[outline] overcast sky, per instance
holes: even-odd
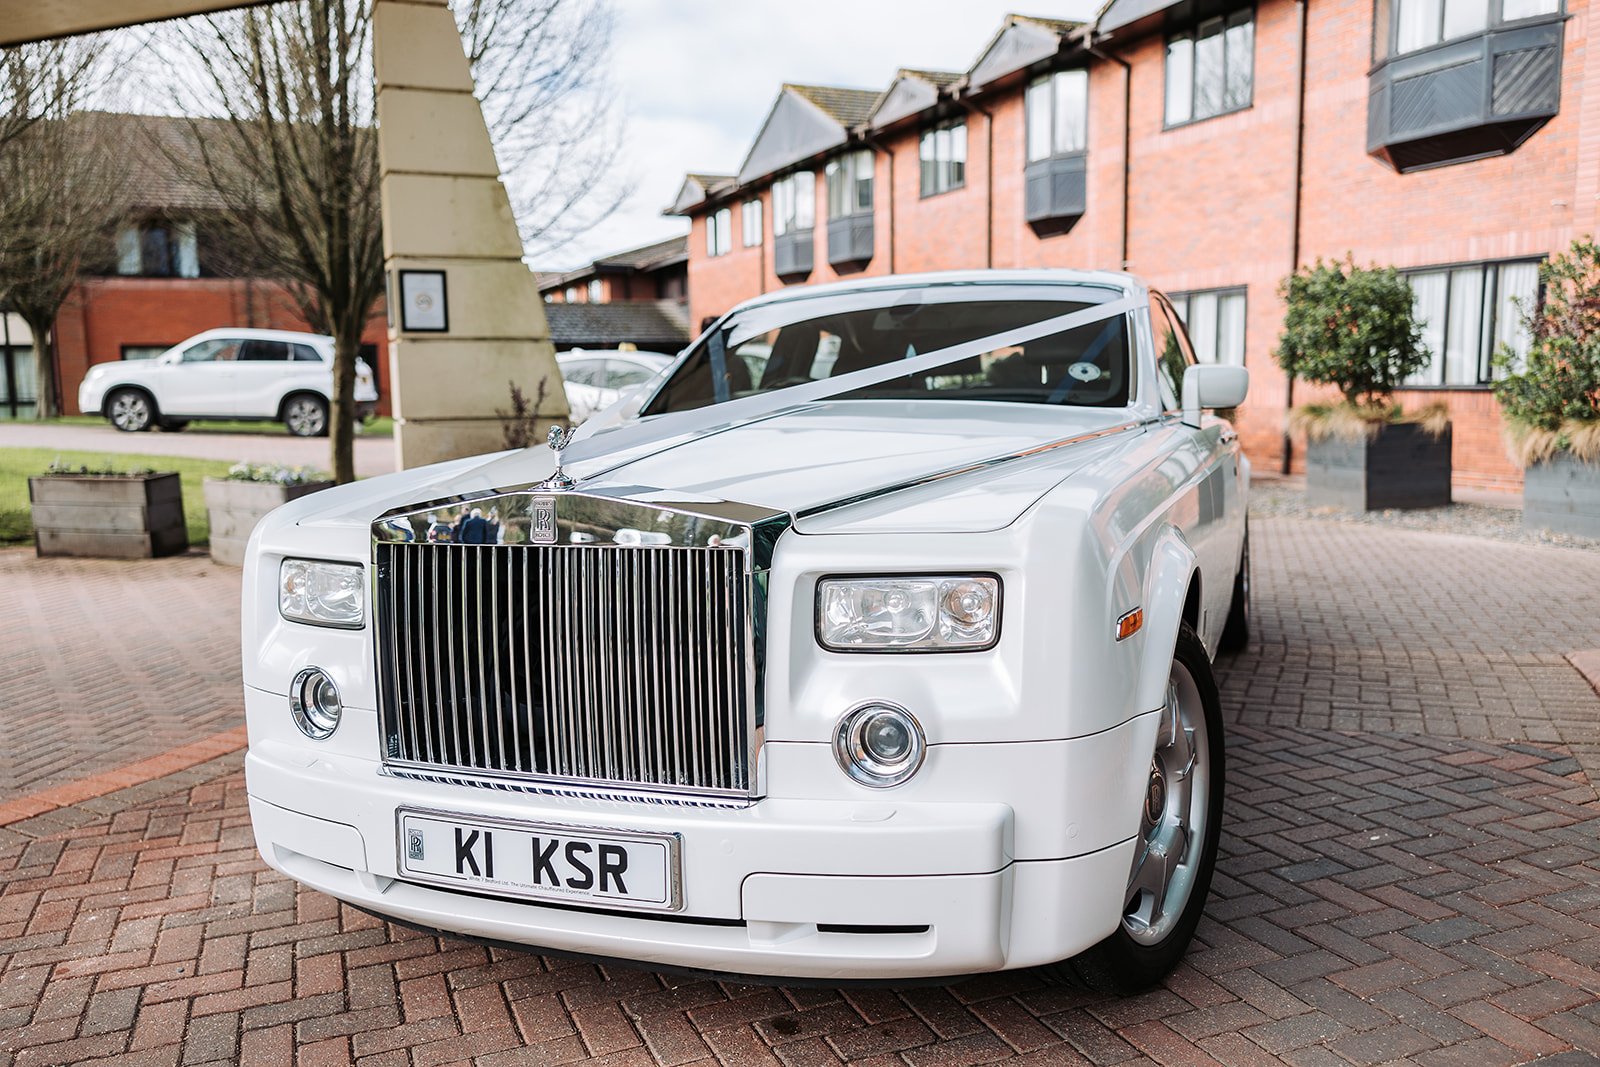
[[[821,83],[882,90],[899,67],[966,70],[1010,12],[1061,18],[1089,18],[1096,4],[1090,0],[680,0],[615,0],[616,22],[611,73],[627,107],[627,138],[621,159],[635,186],[630,198],[613,216],[553,254],[536,257],[536,267],[573,268],[602,255],[685,232],[685,220],[663,218],[660,211],[674,199],[685,172],[732,173],[737,170],[782,82]]]

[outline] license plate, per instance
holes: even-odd
[[[679,868],[680,835],[643,833],[606,828],[540,824],[443,813],[402,810],[397,813],[399,869],[403,878],[500,895],[616,907],[676,910],[681,906]]]

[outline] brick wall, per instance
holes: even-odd
[[[309,330],[285,292],[273,284],[247,279],[86,278],[71,292],[56,322],[57,360],[64,412],[77,413],[77,389],[91,364],[121,359],[123,346],[170,346],[212,328],[239,327]],[[378,357],[373,368],[380,392],[379,413],[388,414],[390,397],[386,326],[381,303],[377,315],[369,324],[362,341],[378,346]]]

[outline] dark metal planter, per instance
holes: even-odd
[[[211,558],[218,563],[242,567],[249,538],[256,524],[268,513],[283,504],[333,485],[333,481],[321,481],[289,486],[274,483],[208,478],[203,482],[210,528],[209,545]]]
[[[1527,530],[1544,530],[1576,536],[1600,539],[1600,464],[1584,462],[1565,452],[1560,452],[1549,459],[1530,466],[1525,470],[1523,524]]]
[[[183,552],[189,547],[182,503],[180,478],[177,472],[126,476],[88,475],[44,475],[28,479],[37,555],[112,558],[150,558]]]
[[[1331,438],[1307,443],[1307,502],[1314,507],[1334,507],[1353,512],[1446,506],[1451,503],[1451,458],[1452,436],[1449,428],[1436,438],[1415,423],[1395,423],[1384,426],[1375,436],[1352,441]]]

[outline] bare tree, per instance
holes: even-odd
[[[607,70],[614,24],[613,8],[601,0],[459,0],[454,9],[502,171],[506,174],[524,246],[548,250],[597,224],[619,207],[633,189],[630,177],[618,166],[625,126]]]
[[[306,0],[204,19],[189,25],[187,36],[211,91],[227,117],[222,120],[191,120],[206,177],[222,204],[222,223],[237,271],[280,281],[310,327],[334,337],[335,357],[329,428],[332,470],[338,483],[353,481],[354,387],[360,340],[384,288],[378,164],[370,60],[371,8],[361,0]]]
[[[24,46],[5,52],[3,69],[13,89],[0,129],[0,192],[0,305],[21,316],[31,329],[38,390],[37,418],[48,418],[58,414],[55,366],[52,355],[55,325],[61,307],[85,270],[97,268],[110,259],[115,230],[127,209],[122,127],[101,115],[73,110],[92,80],[103,56],[102,38],[88,38],[64,48],[52,44]]]

